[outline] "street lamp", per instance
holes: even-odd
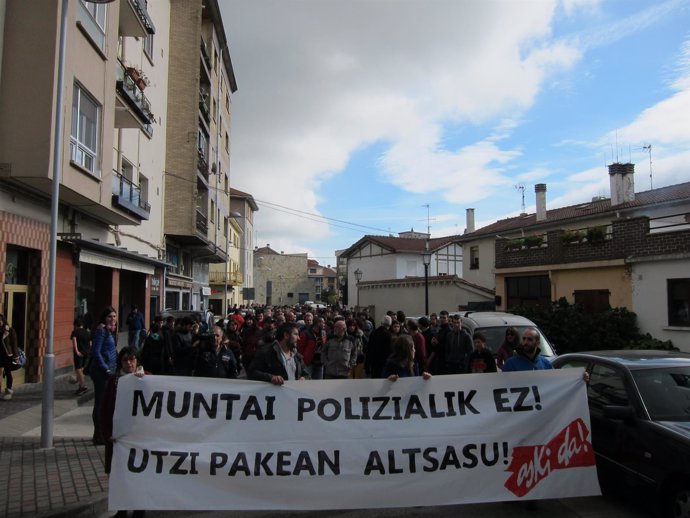
[[[361,281],[363,273],[358,267],[354,272],[354,275],[357,282],[357,302],[356,307],[359,308],[359,282]]]
[[[63,154],[63,108],[66,40],[67,34],[67,13],[69,5],[69,0],[61,0],[61,15],[59,33],[57,84],[55,95],[55,112],[53,148],[51,218],[50,233],[48,277],[48,297],[46,339],[46,349],[44,354],[43,371],[41,423],[41,433],[40,444],[42,449],[53,448],[53,434],[55,359],[54,346],[55,299],[56,285],[57,243],[60,176]],[[89,3],[109,3],[115,0],[85,0]]]
[[[428,316],[429,314],[429,301],[428,282],[428,278],[429,266],[431,262],[431,258],[432,254],[429,250],[429,245],[428,240],[425,245],[425,249],[422,255],[424,267],[425,287],[425,315]]]

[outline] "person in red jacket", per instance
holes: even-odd
[[[326,334],[324,328],[324,319],[320,317],[314,317],[313,324],[307,326],[300,332],[297,349],[303,357],[306,367],[306,371],[312,379],[323,379],[323,366],[321,362],[321,350],[325,344]]]

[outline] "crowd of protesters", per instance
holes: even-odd
[[[486,346],[486,337],[480,332],[471,335],[462,327],[460,316],[446,312],[410,320],[402,311],[388,311],[376,325],[367,312],[358,312],[336,307],[326,308],[253,306],[246,308],[235,308],[224,318],[215,319],[210,311],[177,318],[156,316],[148,329],[137,329],[139,338],[128,345],[128,350],[135,352],[139,363],[147,374],[228,378],[247,378],[282,385],[286,380],[379,378],[394,381],[400,377],[419,376],[429,379],[434,375],[491,372],[506,365],[508,370],[516,370],[530,363],[535,368],[545,368],[533,347],[524,349],[529,353],[523,359],[520,337],[515,329],[509,328],[496,358]],[[91,335],[91,351],[79,352],[90,359],[75,361],[75,368],[79,368],[79,393],[84,392],[82,370],[94,381],[94,443],[101,443],[100,410],[107,380],[119,374],[117,362],[117,312],[107,307]],[[520,363],[516,366],[511,359],[516,357]],[[79,329],[81,322],[75,322],[75,329]]]

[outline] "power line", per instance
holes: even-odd
[[[360,229],[367,229],[382,232],[386,235],[390,233],[390,230],[354,223],[300,210],[263,200],[260,200],[254,197],[254,201],[266,208],[271,209],[305,219],[322,223],[326,223],[337,228],[342,228],[348,230],[358,230],[356,227]],[[193,184],[197,183],[196,179],[192,180],[172,172],[164,171],[165,174]],[[208,184],[209,191],[214,191],[219,192],[225,195],[230,195],[224,188],[214,187]],[[334,223],[341,223],[348,226],[338,225]]]

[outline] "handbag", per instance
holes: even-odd
[[[22,348],[17,347],[18,354],[12,358],[10,371],[18,370],[24,367],[26,363],[26,356]]]

